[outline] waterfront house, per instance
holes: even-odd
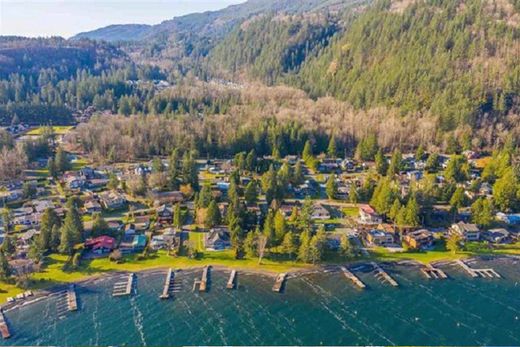
[[[359,210],[359,220],[360,224],[369,224],[367,225],[381,224],[383,221],[382,217],[378,214],[375,211],[371,206],[367,205],[360,205]]]
[[[453,224],[450,229],[450,234],[454,234],[453,233],[457,234],[461,237],[466,241],[479,241],[480,239],[480,231],[477,225],[463,222],[458,222],[460,223]]]
[[[376,246],[386,246],[394,244],[394,238],[393,234],[389,233],[379,230],[374,229],[369,231],[366,235],[366,239],[369,245]]]
[[[204,242],[206,250],[212,250],[214,251],[227,249],[231,247],[231,239],[230,234],[227,228],[223,227],[219,228],[215,228],[210,230],[210,232],[204,235]]]
[[[115,239],[109,236],[104,235],[85,241],[85,248],[91,250],[94,254],[98,254],[98,255],[110,253],[111,251],[115,249],[116,241]]]
[[[134,235],[132,243],[132,249],[135,251],[142,251],[146,246],[147,241],[147,237],[145,235],[141,234],[136,234],[138,235]]]
[[[433,244],[434,240],[433,233],[428,230],[424,229],[413,231],[403,236],[403,240],[410,248],[415,249],[423,249],[430,248]]]
[[[512,240],[511,235],[506,229],[502,228],[498,228],[494,229],[491,229],[483,232],[482,235],[482,239],[483,239],[491,243],[498,244],[502,244],[511,243]]]

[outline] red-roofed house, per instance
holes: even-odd
[[[359,222],[362,224],[378,224],[382,223],[382,217],[378,214],[375,211],[371,206],[367,205],[360,205],[359,208]]]
[[[91,249],[93,253],[100,254],[108,253],[115,249],[116,240],[114,238],[107,236],[100,236],[95,238],[87,240],[85,243],[85,247]]]

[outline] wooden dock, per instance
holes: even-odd
[[[457,260],[456,263],[457,264],[461,267],[462,267],[464,271],[468,273],[471,277],[476,278],[480,277],[483,278],[501,278],[501,275],[497,273],[494,269],[490,268],[478,269],[474,269],[470,267],[464,262],[461,260]]]
[[[167,273],[164,285],[162,294],[160,295],[160,299],[169,299],[170,297],[170,293],[174,284],[174,274],[173,269],[170,268]]]
[[[234,289],[236,285],[236,276],[237,274],[236,270],[232,270],[232,271],[228,280],[226,287],[228,289]]]
[[[375,277],[382,281],[385,281],[394,287],[398,287],[398,283],[385,271],[384,271],[377,263],[373,262],[371,263],[374,269],[375,273]]]
[[[78,310],[77,297],[74,284],[71,284],[67,290],[67,296],[66,294],[67,300],[67,306],[69,311],[76,311]]]
[[[287,275],[286,273],[282,273],[278,275],[272,288],[273,291],[279,293],[282,291],[284,283],[286,279]]]
[[[113,290],[113,294],[111,294],[115,297],[123,296],[127,296],[132,294],[132,290],[134,286],[135,275],[134,273],[130,273],[127,278],[127,280],[123,282],[119,282],[115,284]]]
[[[448,277],[445,272],[440,269],[436,268],[429,264],[424,267],[421,268],[421,272],[429,279],[438,279],[442,280],[443,279],[447,279]]]
[[[11,337],[11,335],[6,321],[5,318],[3,311],[0,309],[0,334],[1,334],[3,339],[7,339]]]
[[[362,289],[366,288],[366,285],[356,276],[344,266],[342,266],[341,269],[344,275],[349,279],[358,287]]]
[[[202,275],[199,286],[199,291],[202,292],[206,292],[207,290],[208,279],[210,266],[205,266],[207,267],[204,267]]]

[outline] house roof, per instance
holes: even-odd
[[[114,249],[115,247],[116,240],[113,238],[109,236],[103,235],[86,241],[85,244],[86,247],[90,247],[95,250],[96,249],[104,248],[107,249]]]

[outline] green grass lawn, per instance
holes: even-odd
[[[341,209],[344,215],[350,217],[357,217],[359,213],[359,208],[357,207],[345,207]]]
[[[232,251],[205,252],[203,257],[199,259],[192,259],[185,257],[176,257],[168,256],[163,250],[143,260],[138,260],[136,255],[126,256],[124,262],[119,264],[111,261],[107,258],[102,258],[91,260],[83,260],[79,269],[72,271],[63,270],[67,260],[66,256],[53,254],[46,259],[46,265],[42,271],[32,276],[33,282],[30,289],[46,289],[58,285],[81,281],[90,277],[112,272],[135,272],[167,267],[178,268],[186,268],[210,265],[227,267],[242,270],[263,271],[277,273],[309,268],[312,266],[291,261],[276,261],[268,259],[263,259],[262,264],[258,264],[258,259],[250,259],[236,260]],[[25,290],[1,282],[0,287],[0,303],[5,302],[7,297],[14,296]]]
[[[63,135],[69,132],[73,127],[71,126],[52,126],[53,130],[56,135]],[[44,131],[45,127],[38,127],[33,129],[26,133],[26,135],[33,136],[38,136],[42,135],[43,131]]]

